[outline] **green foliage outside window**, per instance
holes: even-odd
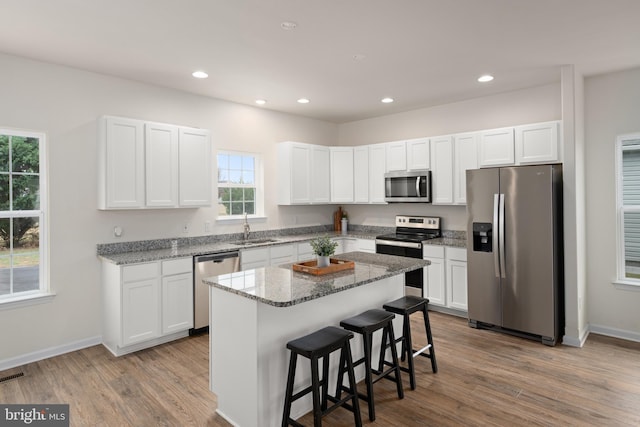
[[[253,155],[247,155],[227,153],[222,153],[217,156],[218,166],[218,202],[219,210],[218,214],[222,216],[235,215],[242,215],[246,213],[250,215],[256,214],[255,160]]]

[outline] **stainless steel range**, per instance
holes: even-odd
[[[424,242],[441,236],[440,221],[440,217],[412,216],[397,215],[395,220],[396,226],[395,234],[382,235],[376,237],[376,252],[379,253],[423,259],[423,246]],[[405,294],[410,295],[423,296],[423,279],[424,281],[423,269],[419,269],[405,274]]]

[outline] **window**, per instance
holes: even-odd
[[[245,214],[254,216],[263,214],[263,209],[261,195],[261,189],[262,177],[260,157],[256,154],[246,153],[220,152],[217,157],[218,171],[218,217],[227,217],[241,216]]]
[[[47,291],[44,278],[44,230],[46,201],[44,195],[46,195],[44,179],[44,135],[27,132],[19,132],[0,129],[0,303],[35,296]]]

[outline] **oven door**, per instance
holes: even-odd
[[[422,259],[422,244],[418,243],[387,241],[376,239],[376,253],[400,256]],[[423,297],[423,270],[421,267],[420,269],[405,273],[405,295],[410,295]]]

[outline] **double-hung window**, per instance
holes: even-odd
[[[0,129],[0,304],[40,296],[48,291],[44,273],[45,257],[44,230],[46,207],[45,172],[45,139],[43,134],[29,132]]]
[[[258,154],[224,151],[220,151],[217,156],[218,192],[218,218],[225,218],[242,217],[245,213],[250,216],[263,216],[262,179],[262,171],[261,158]]]

